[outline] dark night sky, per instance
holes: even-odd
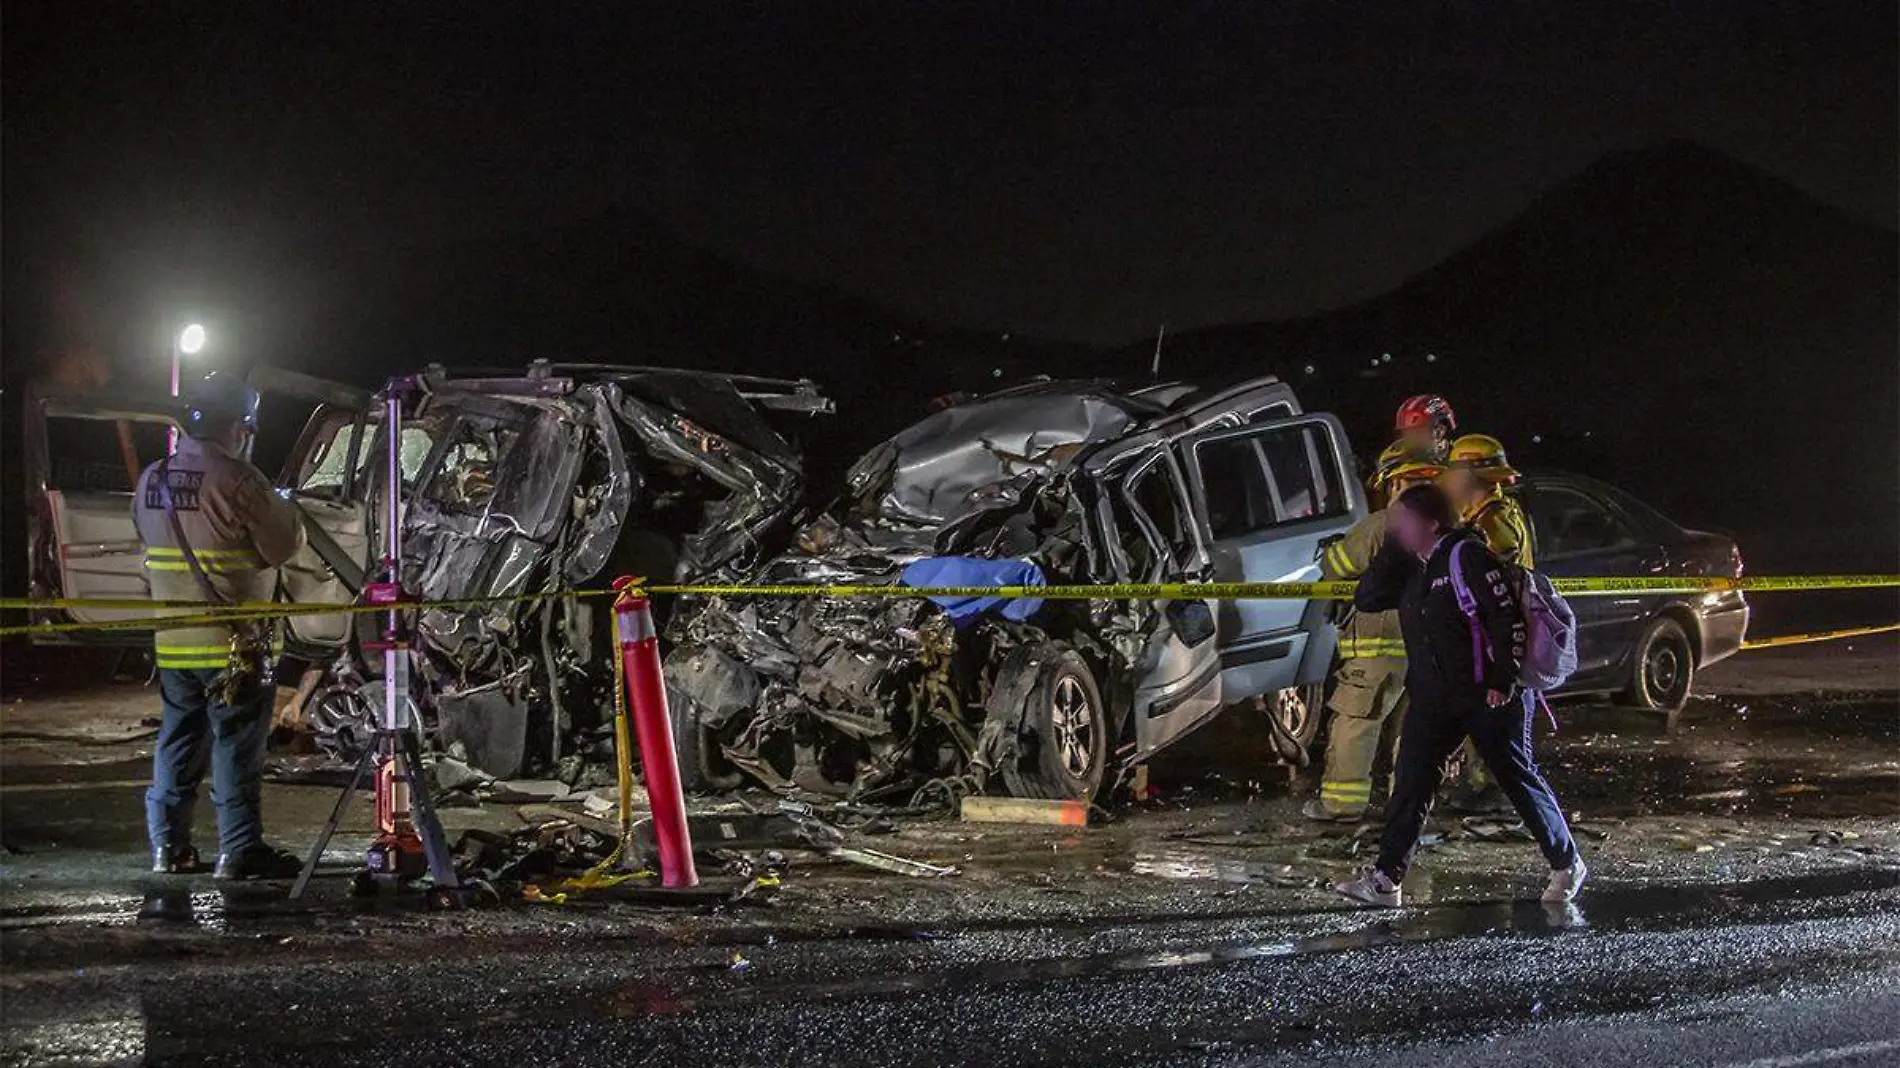
[[[444,5],[244,5],[90,5],[62,2],[5,7],[5,217],[11,316],[21,272],[77,271],[90,301],[131,319],[192,302],[292,330],[350,265],[459,236],[546,227],[616,204],[644,209],[686,238],[779,273],[830,282],[938,323],[1114,341],[1174,326],[1299,314],[1379,292],[1450,253],[1606,151],[1687,135],[1766,169],[1859,218],[1893,226],[1896,196],[1896,7],[1891,3],[1644,3],[1580,9],[1567,4],[1397,5],[1389,16],[1358,4],[944,5],[935,16],[912,4],[777,4],[769,15],[623,15],[622,5]]]

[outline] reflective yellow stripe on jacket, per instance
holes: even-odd
[[[157,666],[161,668],[182,669],[223,669],[229,665],[231,646],[229,641],[222,645],[208,644],[174,644],[167,641],[165,633],[161,631],[155,641]]]
[[[178,669],[224,669],[230,665],[231,644],[228,640],[223,644],[201,644],[202,627],[182,632],[192,636],[184,640],[175,637],[168,639],[166,631],[159,631],[155,639],[155,656],[158,667]],[[284,641],[281,627],[272,627],[270,632],[269,655],[275,658],[284,653]]]
[[[1387,513],[1383,509],[1368,515],[1327,547],[1321,558],[1322,577],[1328,580],[1351,580],[1361,576],[1384,544],[1387,530]],[[1345,660],[1382,657],[1405,658],[1397,613],[1393,611],[1371,613],[1352,611],[1342,623],[1338,635],[1338,655]]]
[[[1362,572],[1364,565],[1354,561],[1348,551],[1346,541],[1342,539],[1332,543],[1326,550],[1326,564],[1332,572],[1342,574],[1354,574]]]
[[[255,551],[248,549],[228,550],[198,550],[195,554],[201,568],[208,574],[262,570],[265,566],[264,561]],[[190,572],[190,565],[182,549],[169,547],[150,547],[145,550],[144,565],[150,571]]]
[[[1406,651],[1402,639],[1395,638],[1362,636],[1352,633],[1343,633],[1338,644],[1338,655],[1343,659],[1379,657],[1406,657]]]

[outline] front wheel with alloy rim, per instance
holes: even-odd
[[[999,669],[992,693],[992,715],[1001,712],[1017,725],[1015,753],[999,768],[1010,794],[1030,798],[1092,800],[1100,789],[1107,763],[1108,743],[1105,710],[1099,687],[1085,658],[1063,643],[1047,642],[1014,650]]]
[[[1310,761],[1309,749],[1318,733],[1319,719],[1318,710],[1323,702],[1323,686],[1302,686],[1279,690],[1256,699],[1267,718],[1274,747],[1281,760],[1297,766],[1306,766]]]
[[[1667,713],[1679,712],[1689,699],[1696,669],[1694,648],[1680,623],[1670,618],[1658,618],[1648,625],[1636,647],[1631,680],[1624,698],[1636,707]]]

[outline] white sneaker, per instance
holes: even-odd
[[[1399,908],[1402,903],[1402,890],[1381,871],[1376,868],[1369,868],[1356,879],[1336,884],[1334,888],[1336,892],[1350,899],[1370,906],[1386,908]]]
[[[1574,899],[1588,875],[1588,869],[1580,855],[1574,859],[1568,868],[1552,870],[1547,885],[1541,897],[1543,902],[1568,902]]]

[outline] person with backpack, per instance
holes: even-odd
[[[1361,612],[1398,611],[1408,667],[1406,685],[1410,705],[1402,728],[1397,765],[1377,862],[1359,877],[1334,887],[1344,896],[1369,906],[1400,907],[1400,884],[1413,859],[1445,766],[1467,737],[1508,796],[1549,864],[1550,877],[1541,899],[1552,903],[1573,900],[1588,873],[1557,799],[1537,765],[1530,745],[1534,694],[1522,686],[1528,656],[1536,659],[1542,686],[1563,674],[1558,660],[1574,656],[1573,622],[1539,618],[1539,633],[1533,635],[1511,572],[1474,533],[1460,524],[1449,497],[1435,484],[1406,489],[1389,511],[1392,534],[1359,581],[1353,603]],[[1536,575],[1524,578],[1541,596],[1540,612],[1563,604]]]

